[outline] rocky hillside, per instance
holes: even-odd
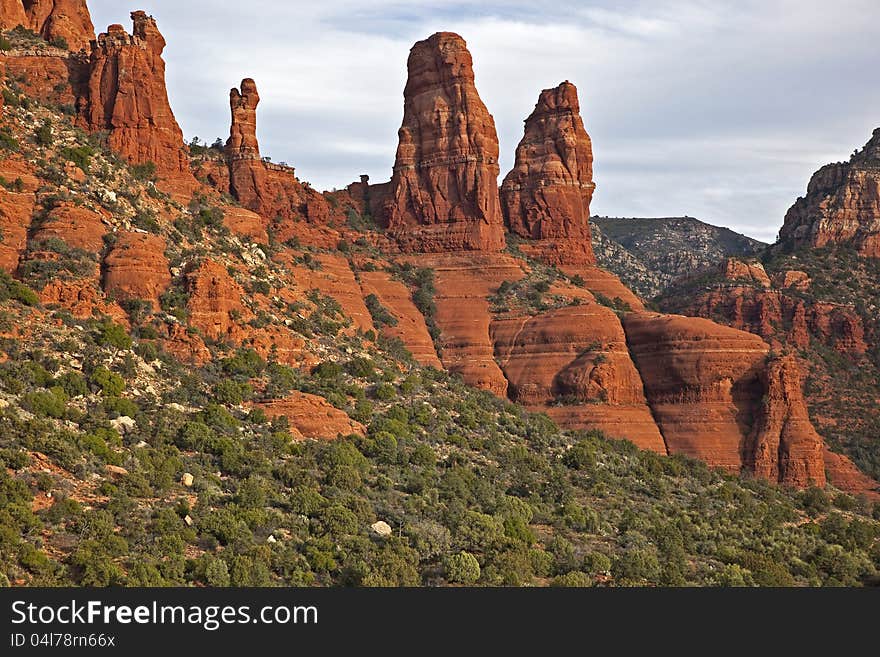
[[[340,192],[318,194],[289,167],[263,162],[256,136],[258,85],[248,78],[230,92],[231,134],[224,147],[185,146],[164,87],[163,37],[151,16],[134,11],[132,33],[115,24],[96,37],[87,56],[49,43],[22,24],[5,33],[0,63],[5,73],[0,141],[0,320],[0,441],[3,541],[1,573],[14,584],[402,585],[485,584],[856,584],[876,574],[879,528],[872,500],[876,483],[828,448],[806,413],[799,362],[752,333],[702,319],[648,312],[620,279],[597,267],[589,239],[593,151],[571,82],[541,92],[500,192],[494,122],[477,91],[468,47],[459,35],[439,32],[411,49],[396,162],[389,183],[361,181]]]
[[[593,247],[599,265],[619,276],[625,284],[645,299],[652,299],[662,292],[678,278],[692,275],[715,266],[726,257],[752,257],[758,255],[768,245],[726,228],[712,226],[691,217],[657,218],[627,218],[593,217]]]
[[[796,351],[807,374],[806,399],[815,425],[837,449],[852,456],[863,470],[876,478],[880,473],[880,421],[877,410],[880,397],[880,314],[880,271],[874,247],[880,213],[877,203],[879,131],[875,131],[871,140],[846,163],[826,165],[811,178],[806,196],[798,199],[787,214],[778,242],[763,255],[763,263],[729,260],[722,267],[668,289],[659,302],[664,309],[704,316],[760,335],[776,348]]]

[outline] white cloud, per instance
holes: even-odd
[[[151,0],[140,7],[154,14],[169,43],[166,53],[171,103],[186,134],[210,140],[229,131],[228,89],[245,76],[255,77],[261,93],[259,132],[263,153],[296,165],[299,175],[321,188],[339,187],[367,172],[377,182],[390,176],[401,115],[406,59],[411,43],[443,28],[464,35],[474,56],[478,89],[497,122],[502,151],[502,173],[511,166],[524,119],[533,107],[540,90],[568,79],[578,85],[586,125],[594,141],[598,189],[593,208],[596,213],[629,216],[691,215],[765,239],[773,239],[787,207],[803,192],[811,172],[827,161],[843,159],[880,124],[880,89],[873,71],[880,31],[880,5],[874,0],[747,0],[733,4],[719,0],[560,1],[547,6],[519,0],[476,4],[453,0],[424,2],[328,0],[319,3],[256,0],[246,3],[209,0]],[[117,0],[89,0],[99,30],[111,22],[130,23]]]

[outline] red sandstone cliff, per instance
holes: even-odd
[[[846,163],[829,164],[815,173],[809,183],[806,196],[798,199],[788,212],[779,235],[779,245],[788,250],[803,247],[821,247],[831,244],[847,244],[856,248],[861,255],[880,258],[880,128],[877,128],[869,142]]]
[[[757,336],[715,324],[703,319],[647,313],[633,313],[624,318],[628,343],[645,385],[646,395],[671,453],[683,453],[734,472],[745,471],[782,483],[800,486],[825,483],[822,441],[810,423],[801,392],[800,374],[795,360],[788,358],[767,361],[769,346]]]
[[[826,482],[825,463],[823,455],[824,443],[811,423],[802,392],[801,374],[795,359],[790,356],[772,360],[762,372],[760,379],[764,393],[751,434],[745,461],[746,467],[758,477],[797,487],[806,487],[811,485],[824,486]]]
[[[1,0],[0,5],[0,26],[7,29],[20,25],[30,29],[48,41],[58,43],[65,42],[72,51],[87,49],[91,40],[95,39],[95,32],[85,0]]]
[[[468,250],[498,251],[504,246],[503,223],[497,187],[499,146],[494,122],[475,88],[471,56],[463,39],[454,33],[441,32],[415,44],[408,59],[408,78],[404,93],[404,112],[393,175],[383,206],[388,232],[397,239],[405,250],[434,252]]]
[[[589,227],[590,205],[594,190],[592,144],[579,113],[579,102],[576,87],[567,80],[555,88],[543,91],[533,112],[525,122],[525,133],[517,148],[515,165],[505,178],[501,187],[501,202],[508,228],[515,234],[533,241],[529,247],[538,251],[543,259],[556,264],[595,264]]]

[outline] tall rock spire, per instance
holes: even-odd
[[[129,161],[135,163],[154,162],[161,173],[189,172],[188,160],[183,148],[183,135],[170,107],[165,82],[165,64],[161,56],[166,44],[153,18],[142,11],[132,12],[133,31],[130,36],[121,25],[111,25],[106,33],[99,35],[91,55],[87,100],[81,110],[81,121],[91,131],[108,130],[109,144]]]
[[[555,264],[594,264],[589,222],[591,200],[594,191],[592,143],[581,120],[577,88],[567,80],[555,88],[542,91],[535,109],[525,122],[525,133],[517,148],[515,166],[504,179],[501,190],[501,202],[507,224],[512,233],[536,242],[528,246],[544,259]]]
[[[230,135],[226,145],[227,152],[230,156],[259,157],[259,146],[256,135],[256,111],[260,98],[255,81],[249,77],[241,81],[240,90],[234,87],[230,92],[230,104],[232,117]]]
[[[404,114],[392,180],[384,206],[384,213],[388,229],[405,250],[433,252],[465,250],[498,251],[504,246],[504,231],[497,187],[499,146],[494,121],[480,98],[474,83],[472,59],[464,40],[455,33],[441,32],[415,44],[408,59],[408,79],[404,92]]]

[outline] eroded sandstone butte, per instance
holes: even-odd
[[[408,58],[408,77],[404,92],[404,114],[392,179],[382,204],[383,218],[388,230],[408,252],[473,251],[497,251],[504,247],[504,229],[497,186],[499,146],[494,121],[476,90],[471,56],[463,39],[455,33],[441,32],[415,44]]]
[[[90,41],[95,38],[95,32],[85,0],[1,0],[0,5],[0,25],[6,30],[20,25],[30,29],[50,42],[65,43],[73,51],[88,49]]]
[[[785,484],[804,485],[811,481],[823,486],[825,482],[822,441],[809,422],[800,389],[800,378],[795,361],[768,362],[769,346],[758,336],[719,325],[704,319],[642,312],[625,315],[624,322],[628,344],[645,386],[646,395],[670,453],[682,453],[736,473],[744,470]]]
[[[506,176],[501,187],[501,201],[507,226],[512,233],[529,240],[529,249],[539,252],[542,259],[555,264],[596,264],[592,250],[589,220],[591,202],[594,190],[592,144],[581,117],[577,88],[567,80],[555,88],[542,91],[535,109],[525,122],[525,133],[517,148],[514,167]]]
[[[189,176],[189,162],[183,147],[183,135],[170,107],[165,82],[165,63],[161,56],[166,44],[153,18],[141,10],[131,13],[133,32],[129,35],[121,25],[111,25],[106,33],[99,34],[91,54],[86,97],[81,100],[80,121],[89,131],[107,131],[110,146],[130,162],[138,164],[153,162],[160,173],[172,176]]]
[[[746,468],[758,477],[797,487],[806,487],[812,485],[825,486],[826,479],[823,441],[812,425],[802,393],[802,380],[798,365],[793,356],[772,359],[761,372],[760,379],[763,395],[760,408],[747,445],[745,462]]]
[[[848,162],[826,165],[813,175],[808,186],[806,196],[798,199],[788,212],[779,235],[779,246],[787,251],[803,247],[821,247],[832,244],[841,244],[853,246],[863,256],[880,258],[880,127],[863,149],[855,153]]]

